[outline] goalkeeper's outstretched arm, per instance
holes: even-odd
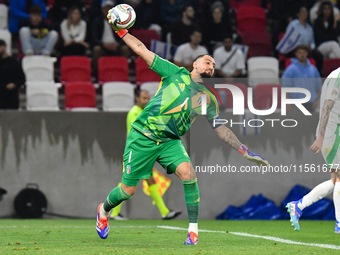
[[[112,9],[110,9],[107,16],[109,24],[111,25],[112,29],[116,32],[118,36],[122,38],[123,40],[130,48],[133,51],[146,62],[148,66],[151,66],[155,56],[155,54],[149,50],[147,48],[141,41],[132,35],[128,33],[129,32],[125,29],[118,29],[114,24],[114,20],[111,19],[111,17]]]
[[[230,146],[239,152],[248,160],[255,163],[260,166],[266,166],[270,163],[267,163],[269,162],[259,155],[248,150],[248,148],[240,142],[232,131],[224,125],[220,125],[220,126],[214,129],[217,135]]]

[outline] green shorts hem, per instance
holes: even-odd
[[[170,164],[167,168],[167,174],[171,174],[175,173],[176,169],[181,163],[186,162],[191,163],[190,158],[188,157],[184,157],[182,158],[181,158]]]
[[[121,182],[125,185],[128,186],[137,186],[139,182],[139,179],[128,179],[124,177],[124,176],[123,174]]]

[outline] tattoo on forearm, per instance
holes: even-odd
[[[230,146],[237,150],[238,150],[241,145],[241,142],[239,141],[235,135],[230,129],[226,128],[225,129],[225,134],[222,140],[223,140]]]
[[[319,134],[320,135],[324,136],[325,134],[326,127],[328,122],[330,112],[332,109],[335,102],[331,100],[326,100],[324,103],[322,110],[320,121]]]
[[[144,44],[140,43],[136,45],[138,46],[136,47],[140,47]]]

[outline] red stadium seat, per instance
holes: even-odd
[[[252,57],[261,56],[272,56],[271,51],[271,37],[268,33],[264,31],[265,32],[249,33],[244,33],[242,36],[242,44],[250,46],[249,47],[248,56],[247,55],[248,58]]]
[[[92,83],[86,82],[70,82],[66,84],[65,89],[65,109],[82,108],[86,107],[87,108],[96,108],[96,90]]]
[[[277,109],[281,108],[281,85],[277,84],[259,84],[255,86],[254,93],[254,108],[258,110],[270,109],[272,105],[272,100],[273,88],[277,88],[278,96],[277,105]]]
[[[128,61],[125,57],[117,56],[104,56],[106,57],[101,57],[98,61],[98,83],[101,85],[106,82],[117,81],[121,81],[128,82],[129,80],[129,76]]]
[[[225,88],[219,88],[217,89],[218,93],[222,91],[224,91],[226,94],[226,101],[222,102],[222,105],[226,107],[223,108],[228,109],[232,109],[233,107],[233,98],[232,94],[230,90]],[[247,87],[245,84],[239,83],[227,83],[236,86],[242,90],[244,97],[244,108],[248,108],[247,105]],[[221,97],[221,100],[223,100],[224,97]]]
[[[151,70],[148,66],[141,58],[137,58],[135,62],[135,69],[136,85],[140,85],[145,82],[160,81],[161,79],[159,75],[155,72]]]
[[[66,56],[61,58],[60,65],[60,79],[63,84],[66,82],[73,82],[84,81],[91,82],[91,62],[89,58],[84,56]]]
[[[287,58],[285,61],[285,69],[287,69],[287,67],[291,64],[292,58]],[[308,58],[308,59],[312,65],[316,66],[316,63],[314,59],[312,58]]]
[[[328,60],[324,60],[323,65],[323,77],[325,77],[325,78],[334,70],[340,67],[340,59],[326,59]]]
[[[240,7],[249,6],[260,6],[260,0],[230,0],[230,3],[231,9],[236,10],[240,8]]]
[[[237,11],[236,15],[237,23],[237,29],[239,34],[243,34],[249,32],[262,32],[266,31],[266,13],[264,9],[260,7],[254,6],[247,6],[245,7],[240,7]]]
[[[159,35],[153,30],[133,29],[129,30],[129,32],[137,38],[149,49],[151,48],[151,42],[152,40],[156,40],[159,41],[160,39]]]

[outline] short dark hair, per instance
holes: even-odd
[[[307,51],[308,53],[308,49],[306,45],[298,45],[295,49],[295,54],[298,50],[302,50],[300,49]]]
[[[209,54],[202,54],[198,56],[192,61],[194,62],[201,58],[205,56],[209,56],[213,58],[214,57]]]
[[[196,32],[201,33],[202,35],[202,31],[198,28],[195,28],[190,34],[190,36],[194,34]]]
[[[29,14],[42,14],[42,10],[40,6],[38,5],[32,5],[29,10]]]
[[[145,92],[150,93],[146,90],[142,89],[137,89],[139,90],[136,90],[135,94],[136,98],[139,98],[142,92]]]
[[[6,42],[4,40],[0,39],[0,46],[6,46]]]
[[[187,4],[183,4],[181,7],[181,13],[186,12],[189,7],[193,7],[192,6]]]
[[[222,41],[224,41],[226,39],[231,39],[233,42],[233,36],[230,34],[225,34],[227,33],[223,34],[222,35]]]

